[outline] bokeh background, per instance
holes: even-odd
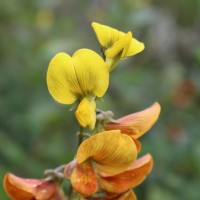
[[[141,140],[143,144],[141,155],[150,152],[154,158],[154,169],[148,179],[141,185],[135,189],[139,200],[200,200],[200,75],[200,0],[189,0],[125,0],[121,1],[111,0],[86,0],[82,1],[74,0],[29,0],[7,0],[0,2],[0,200],[9,200],[3,191],[2,182],[4,174],[9,171],[23,177],[41,178],[44,170],[68,162],[74,157],[76,150],[76,134],[78,127],[73,112],[69,112],[70,106],[57,104],[49,95],[46,84],[46,73],[49,61],[57,52],[64,51],[70,54],[80,48],[89,48],[99,52],[99,46],[90,23],[94,21],[117,28],[125,32],[132,31],[135,37],[145,43],[146,48],[142,53],[120,62],[117,68],[112,72],[109,89],[105,96],[103,102],[99,102],[98,107],[104,110],[113,110],[117,118],[130,113],[144,109],[157,100],[162,106],[162,112],[157,123]]]

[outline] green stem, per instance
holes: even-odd
[[[80,125],[80,130],[78,134],[78,148],[82,142],[84,137],[83,130],[84,128],[81,126]]]
[[[71,196],[72,196],[73,190],[71,183],[70,185],[67,196],[69,199],[70,200]]]

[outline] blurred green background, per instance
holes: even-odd
[[[53,168],[61,164],[69,162],[75,155],[77,142],[75,135],[78,130],[78,126],[73,112],[69,112],[70,106],[61,105],[55,102],[49,95],[46,84],[46,73],[49,61],[57,52],[64,51],[72,55],[77,49],[85,47],[99,52],[99,46],[90,23],[94,21],[114,27],[125,32],[132,31],[134,36],[145,43],[146,48],[143,52],[119,63],[118,67],[111,73],[110,87],[104,98],[104,102],[99,102],[98,107],[104,110],[113,110],[117,118],[130,113],[142,110],[151,105],[154,101],[158,101],[163,108],[158,122],[141,140],[143,144],[141,155],[150,152],[154,158],[154,170],[144,183],[135,189],[139,200],[200,200],[200,194],[200,62],[200,0],[189,0],[125,0],[121,1],[113,0],[86,0],[82,1],[74,0],[31,0],[7,0],[0,2],[0,148],[0,200],[8,200],[2,187],[2,180],[5,173],[9,170],[19,176],[41,178],[44,170],[48,168]]]

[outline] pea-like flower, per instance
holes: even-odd
[[[27,179],[18,177],[10,173],[7,173],[4,178],[4,187],[8,195],[14,200],[59,200],[63,199],[58,186],[55,182],[51,181],[47,181],[39,179]]]
[[[79,101],[79,104],[75,114],[78,121],[81,126],[86,127],[93,129],[95,125],[96,120],[96,116],[95,112],[96,106],[95,97],[102,97],[106,91],[108,87],[109,81],[109,74],[108,70],[105,65],[104,61],[98,54],[91,50],[87,49],[80,49],[74,53],[72,57],[67,54],[62,52],[55,55],[51,61],[48,68],[47,75],[47,83],[48,89],[53,98],[60,103],[65,104],[72,104]]]
[[[65,176],[70,179],[73,187],[80,195],[86,199],[89,197],[95,200],[94,194],[101,192],[103,195],[102,200],[110,199],[115,200],[119,199],[136,200],[136,195],[130,190],[133,188],[142,183],[150,172],[153,164],[153,160],[150,154],[146,154],[146,155],[136,160],[137,152],[136,148],[133,141],[131,137],[123,134],[118,131],[107,131],[98,134],[84,141],[80,146],[77,153],[77,159],[68,164],[65,169]]]
[[[151,170],[152,166],[152,158],[149,153],[136,161],[137,153],[136,146],[132,138],[128,135],[121,133],[118,129],[113,131],[106,131],[95,135],[86,140],[82,143],[78,149],[77,154],[77,158],[66,166],[65,173],[65,177],[70,179],[73,187],[81,196],[86,197],[92,196],[98,192],[103,192],[105,196],[104,200],[108,198],[115,199],[126,199],[125,197],[130,196],[129,200],[130,199],[136,199],[134,193],[125,193],[129,190],[142,182]],[[123,194],[125,196],[122,198]]]
[[[118,119],[113,122],[112,122],[105,124],[105,129],[108,130],[121,130],[121,132],[122,132],[129,135],[135,139],[137,139],[140,137],[150,129],[155,123],[158,119],[161,109],[160,104],[156,102],[155,103],[146,109],[142,111],[131,114]]]
[[[130,31],[127,33],[122,32],[108,26],[94,22],[93,21],[92,26],[96,34],[98,40],[102,47],[103,53],[106,60],[107,67],[109,68],[109,71],[112,71],[115,67],[118,62],[124,58],[130,56],[134,55],[140,52],[144,49],[144,44],[140,42],[136,39],[132,37],[132,33]]]
[[[135,144],[132,139],[132,138],[125,134],[121,133],[121,131],[119,130],[115,130],[111,131],[106,131],[92,136],[83,142],[79,147],[77,153],[77,162],[80,164],[88,160],[88,159],[92,159],[94,162],[96,167],[99,172],[108,174],[112,175],[117,174],[123,171],[132,165],[132,164],[135,160],[137,156],[137,150]]]

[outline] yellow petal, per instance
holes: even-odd
[[[107,48],[111,46],[121,37],[120,32],[119,30],[118,32],[118,30],[105,25],[102,25],[98,23],[94,22],[92,22],[92,26],[96,34],[97,38],[99,42],[102,46]]]
[[[130,136],[123,134],[118,130],[114,130],[116,131],[106,131],[95,135],[84,141],[79,147],[77,153],[77,159],[78,163],[82,163],[83,162],[89,158],[92,158],[95,162],[96,167],[99,172],[108,174],[112,175],[117,174],[127,169],[133,163],[137,156],[137,150],[135,144]]]
[[[80,164],[76,164],[78,165],[75,167],[71,176],[71,183],[74,189],[83,196],[90,196],[97,192],[98,186],[94,170],[91,164],[91,163],[86,161]]]
[[[87,49],[81,49],[77,51],[76,51],[72,57],[75,68],[76,73],[80,86],[82,90],[85,95],[92,95],[100,97],[102,97],[106,91],[108,87],[109,81],[109,73],[107,68],[102,58],[95,52],[91,50]]]
[[[113,46],[106,50],[105,53],[106,57],[110,58],[114,58],[115,57],[119,54],[120,54],[120,59],[124,58],[125,57],[130,45],[132,37],[132,33],[130,32],[126,33],[128,34],[123,34],[123,36],[117,41],[113,44]]]
[[[151,128],[157,120],[159,116],[161,109],[159,103],[155,102],[153,105],[146,109],[142,111],[128,115],[117,120],[116,119],[116,123],[109,123],[105,125],[106,130],[121,130],[122,133],[125,133],[130,135],[135,139],[139,138]]]
[[[60,103],[66,104],[70,104],[74,103],[78,96],[78,95],[82,93],[78,84],[77,78],[76,75],[72,61],[72,59],[68,54],[64,53],[59,53],[54,56],[49,65],[47,73],[47,83],[48,89],[53,98]]]
[[[152,169],[153,164],[153,160],[150,154],[146,154],[146,155],[136,160],[130,168],[124,172],[114,176],[104,177],[101,176],[99,179],[99,183],[102,189],[110,194],[115,194],[122,193],[130,189],[135,187],[143,182]]]
[[[88,127],[92,130],[94,129],[96,121],[96,114],[95,110],[96,108],[96,104],[94,100],[86,97],[82,99],[75,113],[77,119],[79,123],[82,127]]]
[[[126,53],[126,56],[131,56],[136,54],[144,50],[145,47],[143,43],[134,38],[133,37],[130,43],[129,47]]]
[[[109,71],[110,72],[114,69],[120,60],[120,54],[114,58],[106,58],[106,62],[105,63],[107,67],[107,68]]]

